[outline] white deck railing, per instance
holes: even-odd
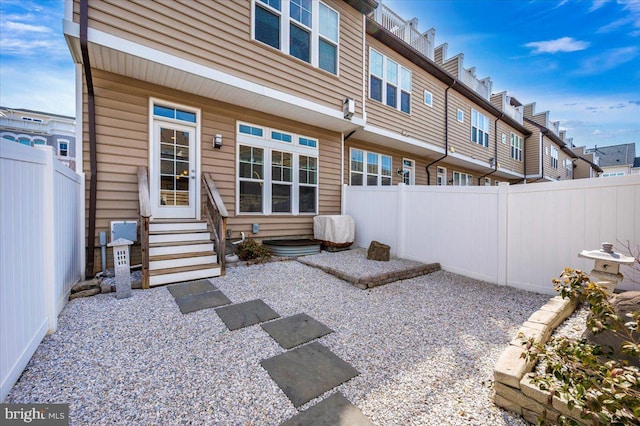
[[[506,102],[504,106],[503,111],[509,116],[515,120],[520,124],[523,124],[523,108],[521,107],[516,107]]]
[[[480,95],[486,99],[490,100],[492,84],[490,79],[486,79],[480,80],[475,76],[471,70],[465,69],[463,67],[460,79],[461,81]]]
[[[406,21],[392,10],[383,4],[380,3],[378,7],[372,14],[373,19],[384,28],[411,46],[423,55],[432,60],[434,59],[434,31],[430,30],[424,33],[420,33],[417,28],[417,19]]]
[[[0,360],[0,400],[4,399],[47,332],[54,332],[57,328],[57,317],[67,301],[71,288],[81,277],[84,245],[81,238],[83,225],[80,215],[81,198],[84,194],[82,177],[54,158],[52,147],[35,148],[12,142],[0,141],[0,346],[2,353]]]

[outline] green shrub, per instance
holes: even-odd
[[[549,391],[553,395],[558,395],[566,399],[570,409],[575,407],[581,411],[581,418],[590,424],[638,425],[640,416],[640,369],[612,357],[610,349],[589,343],[586,339],[574,340],[561,337],[552,339],[545,345],[535,343],[532,338],[526,343],[527,353],[522,355],[531,360],[536,360],[542,364],[545,373],[533,377],[533,381],[540,389]],[[589,276],[581,271],[566,268],[559,278],[553,280],[555,289],[565,298],[576,300],[580,303],[588,302],[590,313],[587,325],[595,335],[608,329],[624,337],[622,353],[631,357],[640,357],[640,341],[632,333],[639,328],[640,313],[636,312],[628,314],[628,318],[621,318],[616,315],[604,289],[600,286],[590,281]],[[571,419],[561,418],[560,424],[576,424]]]
[[[241,260],[246,261],[251,260],[255,260],[259,263],[265,262],[267,260],[271,257],[271,253],[267,247],[259,243],[253,239],[249,238],[244,241],[238,245],[238,256]]]

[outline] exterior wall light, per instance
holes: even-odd
[[[215,149],[221,149],[222,145],[222,136],[221,134],[217,134],[214,136],[213,145]]]
[[[349,98],[345,98],[343,102],[343,114],[345,119],[351,119],[355,112],[355,102],[353,99]]]

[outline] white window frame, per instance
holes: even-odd
[[[340,13],[336,10],[325,3],[316,0],[312,0],[312,7],[311,28],[300,22],[290,16],[291,5],[289,0],[281,0],[281,10],[278,10],[267,4],[259,0],[251,0],[251,39],[259,43],[264,46],[280,51],[303,63],[307,63],[318,69],[331,75],[339,76],[340,62],[339,64],[340,52]],[[279,33],[280,49],[276,48],[257,39],[255,35],[255,29],[256,7],[261,7],[271,13],[278,15],[280,24]],[[300,28],[310,33],[310,62],[305,61],[290,54],[290,32],[291,25],[295,25]],[[337,16],[337,40],[332,40],[326,36],[320,35],[320,4],[336,14]],[[320,39],[336,47],[336,72],[327,71],[319,66]]]
[[[424,104],[430,107],[434,106],[433,105],[433,95],[430,91],[426,90],[424,90],[424,94],[423,98]]]
[[[457,111],[457,121],[461,123],[464,123],[464,112],[462,109],[458,108]]]
[[[447,178],[447,169],[444,167],[440,167],[438,166],[436,170],[436,185],[441,186],[446,186],[448,185]]]
[[[552,146],[550,152],[551,152],[550,157],[550,164],[552,168],[557,169],[558,169],[558,149]]]
[[[393,158],[390,156],[379,153],[380,152],[368,151],[363,149],[351,147],[349,153],[349,185],[352,186],[352,174],[358,174],[362,175],[362,185],[357,186],[389,186],[393,185]],[[377,155],[377,170],[375,174],[377,177],[375,185],[368,185],[368,175],[375,175],[371,173],[368,173],[367,169],[368,161],[368,154]],[[363,166],[362,172],[356,171],[353,170],[352,161],[354,151],[358,151],[362,152]],[[388,158],[391,165],[391,170],[389,171],[389,175],[382,175],[382,161],[383,157]],[[382,185],[383,178],[389,178],[389,185]]]
[[[236,181],[236,214],[244,216],[262,216],[275,215],[294,216],[315,215],[319,213],[320,166],[319,159],[319,142],[317,138],[295,134],[291,132],[274,129],[246,122],[236,121],[236,171],[235,175]],[[292,154],[291,208],[291,212],[272,212],[272,184],[283,184],[279,181],[274,182],[272,178],[272,170],[273,150]],[[240,153],[240,146],[245,146],[263,149],[263,174],[262,179],[241,178],[239,173]],[[262,212],[240,212],[240,181],[258,181],[262,183]],[[300,156],[315,157],[317,168],[316,184],[300,183]],[[299,191],[301,187],[315,187],[315,212],[300,212],[299,205],[300,200]],[[262,136],[248,135],[239,131],[241,125],[262,129]],[[293,142],[285,142],[271,138],[272,131],[293,136]],[[299,138],[315,141],[315,148],[299,144]]]
[[[415,161],[407,158],[403,158],[402,163],[402,181],[407,185],[415,185]],[[408,172],[408,183],[405,177]],[[410,162],[410,165],[406,165],[405,162]]]
[[[471,131],[471,141],[481,146],[489,148],[490,130],[490,122],[488,117],[476,110],[472,108]]]
[[[473,184],[473,176],[469,174],[462,172],[454,171],[453,174],[453,186],[472,186]]]
[[[516,133],[510,132],[510,154],[511,158],[521,162],[522,161],[523,139],[521,136],[514,134]]]
[[[38,145],[46,146],[47,144],[47,142],[45,138],[35,136],[37,137],[33,137],[32,142],[33,146],[40,146]],[[37,142],[42,142],[40,143]]]
[[[494,181],[494,186],[499,186],[500,182],[501,181],[495,180]]]
[[[388,57],[382,53],[370,47],[369,52],[368,88],[368,95],[369,99],[379,102],[386,106],[399,111],[408,115],[411,115],[412,85],[412,71],[401,65],[399,62]],[[383,57],[382,58],[382,66],[383,64],[382,76],[373,73],[373,75],[381,80],[381,100],[376,99],[371,97],[371,78],[372,74],[371,70],[371,57],[373,52]],[[396,94],[395,99],[396,103],[395,107],[387,104],[387,89],[388,85],[394,86],[396,89]],[[396,82],[388,81],[388,71],[389,63],[396,64],[398,69]],[[402,92],[409,94],[409,111],[402,111]],[[403,87],[403,83],[402,78],[403,74],[408,74],[409,78],[409,88]]]
[[[58,156],[65,158],[71,157],[69,155],[70,144],[70,141],[67,139],[58,139],[57,142],[57,150]],[[60,145],[63,143],[66,143],[67,145],[67,153],[66,155],[62,155],[61,153],[61,149]]]
[[[485,177],[484,180],[484,186],[491,186],[491,178],[487,177]]]

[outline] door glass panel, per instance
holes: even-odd
[[[176,130],[168,128],[160,128],[160,204],[163,206],[190,206],[189,193],[190,186],[189,163],[189,132]]]

